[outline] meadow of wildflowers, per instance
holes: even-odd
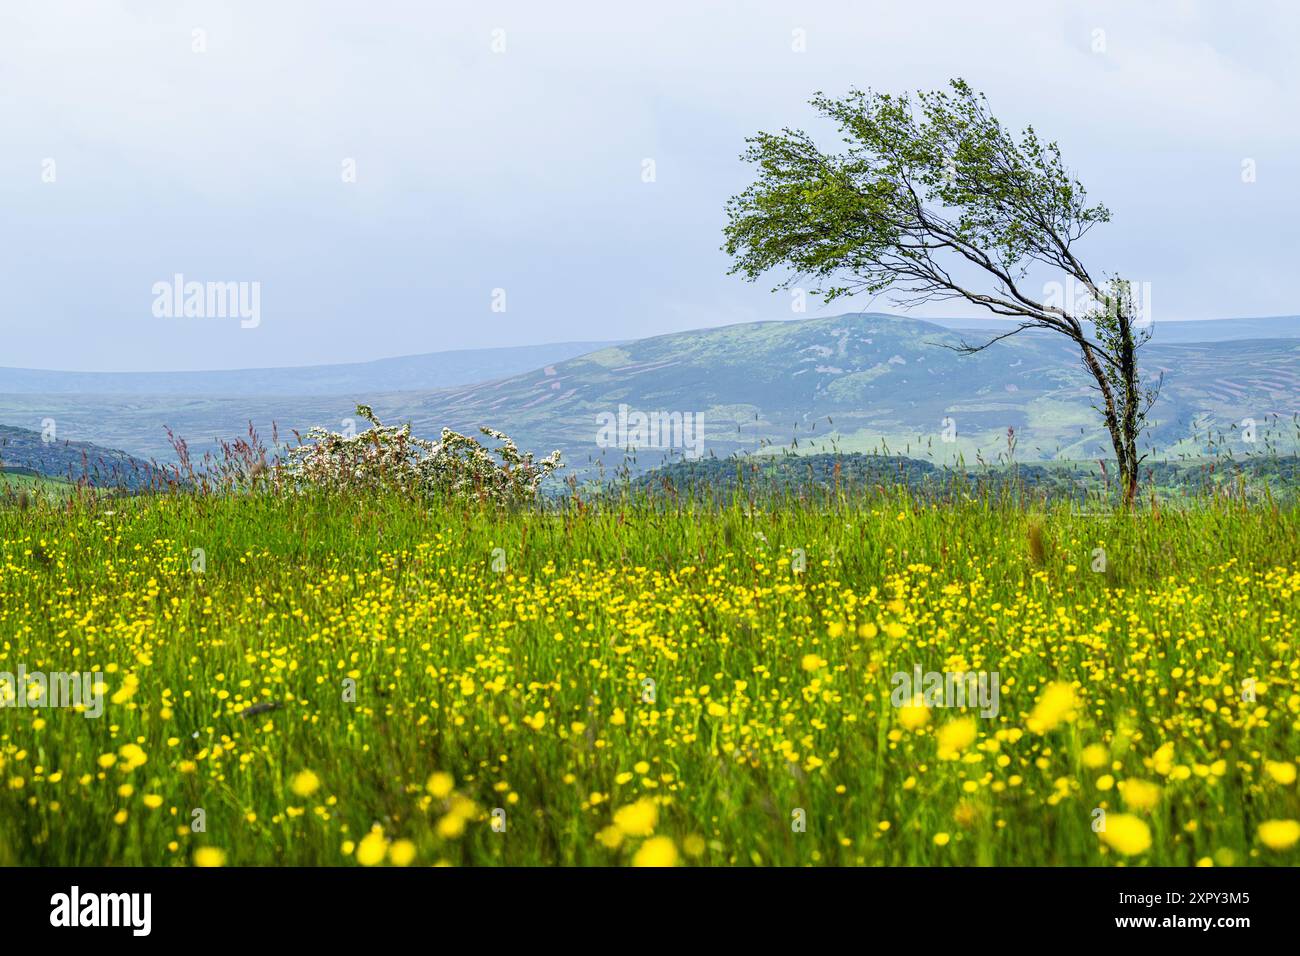
[[[0,864],[305,865],[1295,865],[1300,862],[1300,665],[1296,613],[1300,574],[1300,517],[1295,508],[1208,502],[1184,509],[1100,515],[987,501],[917,504],[904,496],[700,505],[634,500],[489,512],[470,506],[313,494],[156,497],[0,504],[0,672],[95,673],[103,714],[41,700],[42,687],[0,687]],[[910,696],[897,707],[895,674],[996,674],[997,713]]]

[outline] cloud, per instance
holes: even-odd
[[[1249,14],[1208,3],[659,3],[648,5],[253,2],[155,4],[10,1],[0,45],[0,120],[7,142],[0,159],[6,350],[0,364],[91,369],[261,366],[581,338],[623,338],[744,317],[790,318],[789,300],[731,278],[719,247],[722,203],[748,175],[736,157],[752,131],[814,122],[805,102],[814,90],[932,88],[959,74],[986,91],[998,115],[1056,138],[1092,193],[1116,210],[1116,221],[1088,247],[1104,267],[1149,276],[1171,318],[1299,311],[1285,281],[1298,250],[1288,223],[1296,217],[1298,75],[1288,46],[1300,16],[1283,3],[1253,5]],[[205,323],[160,325],[149,313],[151,283],[179,271],[201,279],[262,281],[265,320],[253,334]],[[1243,185],[1238,170],[1247,156],[1259,163],[1259,182]],[[509,288],[508,312],[489,311],[492,288]],[[41,182],[41,162],[56,159],[57,183]],[[355,161],[356,183],[342,182],[343,161]],[[655,160],[655,182],[642,181],[643,159]]]

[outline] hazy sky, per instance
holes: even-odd
[[[805,102],[815,90],[936,88],[958,74],[988,94],[995,113],[1015,128],[1029,123],[1061,144],[1066,160],[1115,217],[1083,247],[1093,272],[1116,270],[1150,283],[1157,320],[1300,313],[1296,282],[1300,201],[1300,10],[1285,3],[820,2],[485,3],[227,0],[223,2],[0,0],[0,365],[85,370],[197,369],[336,362],[446,349],[639,336],[739,321],[792,318],[789,297],[729,276],[720,244],[724,200],[748,181],[739,157],[745,135],[790,124],[821,131]],[[258,282],[260,320],[156,316],[155,282]],[[1243,161],[1254,160],[1255,182],[1243,182]],[[492,310],[496,289],[505,289],[505,312]],[[870,307],[859,299],[828,312]]]

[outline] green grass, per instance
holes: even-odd
[[[76,494],[78,489],[68,482],[41,475],[28,474],[20,472],[0,471],[0,509],[7,505],[22,508],[36,501],[58,502],[63,501]]]
[[[1295,626],[1300,574],[1300,516],[1294,506],[1245,508],[1220,501],[1155,513],[1082,515],[984,500],[931,508],[897,496],[692,506],[644,500],[503,515],[396,500],[163,497],[0,508],[0,671],[102,671],[110,695],[98,720],[55,708],[0,710],[0,864],[187,865],[211,846],[230,864],[352,864],[372,827],[366,851],[409,840],[416,864],[623,864],[634,860],[646,837],[618,808],[654,806],[654,829],[690,864],[1112,864],[1123,858],[1092,830],[1096,809],[1140,818],[1152,841],[1129,864],[1298,864],[1300,851],[1261,844],[1260,823],[1300,818],[1294,771],[1300,752],[1300,689]],[[997,717],[934,708],[927,725],[911,731],[890,701],[892,674],[922,670],[998,671],[1002,687]],[[1055,682],[1072,683],[1078,706],[1054,727],[1034,723],[1035,704]],[[1107,778],[1157,784],[1155,804],[1131,808]],[[968,716],[976,731],[969,744],[938,729]],[[292,781],[306,769],[320,781],[314,793],[295,794]],[[454,793],[425,787],[435,771],[452,775]],[[940,760],[940,737],[961,745]],[[275,708],[241,717],[254,702]]]
[[[18,472],[12,472],[0,470],[0,494],[22,490],[61,491],[71,488],[67,482],[40,475],[35,475]]]

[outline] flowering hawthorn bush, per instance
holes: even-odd
[[[309,430],[306,441],[289,451],[278,467],[278,480],[283,488],[320,487],[336,490],[398,490],[406,493],[483,501],[501,505],[534,500],[544,479],[562,466],[559,450],[536,462],[532,453],[521,453],[515,443],[499,431],[483,427],[481,433],[503,444],[493,450],[473,438],[444,427],[437,443],[411,436],[409,423],[400,427],[381,424],[368,405],[357,405],[357,414],[368,421],[373,427],[350,437],[318,427]]]

